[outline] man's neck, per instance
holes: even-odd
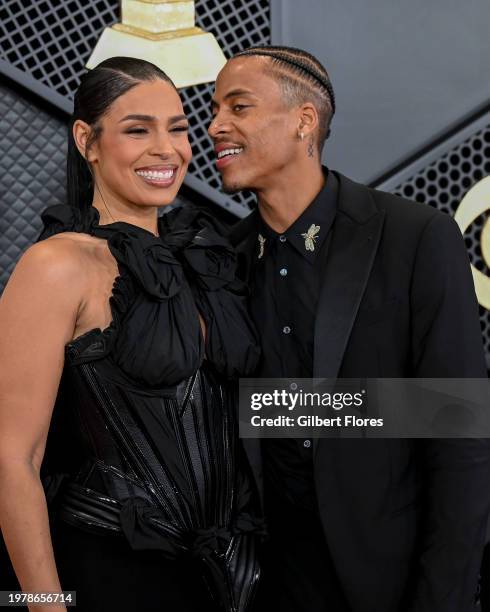
[[[294,171],[289,169],[274,177],[268,186],[263,189],[257,191],[258,207],[262,218],[274,231],[281,233],[287,230],[299,217],[320,192],[326,182],[321,166],[319,165],[304,171],[298,168]]]

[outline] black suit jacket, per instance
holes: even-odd
[[[472,610],[490,503],[490,440],[317,439],[314,450],[314,472],[320,515],[326,537],[342,586],[354,612],[394,612],[401,609],[422,612],[466,612]],[[339,201],[317,313],[314,343],[314,377],[396,377],[487,377],[476,298],[465,245],[454,219],[430,207],[362,186],[336,172],[339,182]],[[257,211],[233,227],[230,236],[238,251],[241,274],[248,278],[251,254],[256,242]],[[243,440],[260,488],[261,480],[261,458],[258,440]]]

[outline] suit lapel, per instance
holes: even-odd
[[[367,187],[356,184],[338,173],[340,186],[337,216],[334,224],[331,244],[319,299],[315,324],[313,377],[318,378],[336,378],[338,374],[351,332],[370,274],[381,236],[384,220],[384,211],[376,207]],[[318,439],[313,439],[314,455],[318,449]]]
[[[384,218],[384,211],[377,209],[367,188],[337,174],[340,186],[337,216],[333,228],[333,233],[319,299],[315,325],[314,348],[314,377],[323,378],[336,378],[369,276],[380,239]]]

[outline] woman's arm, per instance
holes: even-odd
[[[72,339],[81,302],[82,287],[81,262],[76,246],[67,239],[52,239],[35,245],[24,254],[14,271],[0,301],[0,526],[11,560],[22,590],[28,592],[60,591],[61,587],[56,569],[50,534],[46,500],[40,478],[40,467],[44,455],[47,436],[64,361],[64,345]],[[38,606],[36,610],[60,610],[60,607]]]

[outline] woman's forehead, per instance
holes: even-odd
[[[163,118],[169,116],[183,113],[183,109],[181,100],[178,94],[171,84],[160,79],[159,80],[144,82],[138,84],[125,93],[118,97],[113,103],[108,113],[108,117],[115,118],[130,113],[150,115]]]

